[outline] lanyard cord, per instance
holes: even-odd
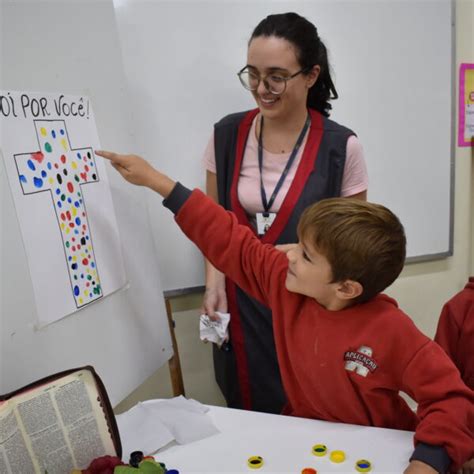
[[[289,171],[301,145],[305,135],[310,125],[311,121],[310,115],[308,114],[305,124],[297,140],[290,156],[282,173],[268,202],[267,201],[266,194],[263,183],[263,130],[264,120],[263,115],[261,118],[260,131],[258,139],[258,159],[260,175],[261,198],[265,213],[268,214],[269,211],[274,202],[277,195]]]

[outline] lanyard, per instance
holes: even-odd
[[[286,177],[297,154],[302,142],[311,122],[310,114],[308,114],[305,124],[297,140],[290,156],[279,180],[276,185],[268,203],[263,183],[263,149],[262,138],[264,121],[263,116],[261,118],[260,131],[258,139],[258,157],[260,176],[261,197],[265,213],[268,213]]]

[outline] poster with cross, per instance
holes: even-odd
[[[50,324],[114,292],[126,284],[119,234],[104,162],[93,153],[100,146],[92,109],[88,97],[5,91],[0,93],[0,144],[28,260],[37,307],[38,327]]]

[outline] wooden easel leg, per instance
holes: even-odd
[[[165,296],[165,301],[166,309],[170,331],[172,341],[172,345],[174,354],[168,361],[173,392],[174,396],[185,395],[184,385],[183,380],[182,373],[179,356],[178,347],[175,335],[174,327],[175,327],[174,321],[172,317],[172,312],[170,299]]]

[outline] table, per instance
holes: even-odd
[[[303,468],[310,467],[317,469],[318,474],[333,472],[344,473],[356,473],[355,464],[359,459],[368,459],[372,464],[372,473],[402,473],[408,464],[408,460],[413,450],[413,432],[336,423],[210,406],[209,415],[219,430],[219,434],[185,445],[171,445],[160,450],[154,455],[156,460],[165,463],[168,469],[173,468],[179,470],[180,474],[197,473],[246,473],[251,472],[259,474],[280,473],[300,474]],[[343,450],[346,455],[346,461],[340,464],[334,464],[329,459],[329,453],[334,450]],[[252,469],[247,466],[248,458],[255,455],[262,456],[265,461],[260,469]],[[312,447],[317,444],[327,445],[328,454],[322,458],[312,454]]]

